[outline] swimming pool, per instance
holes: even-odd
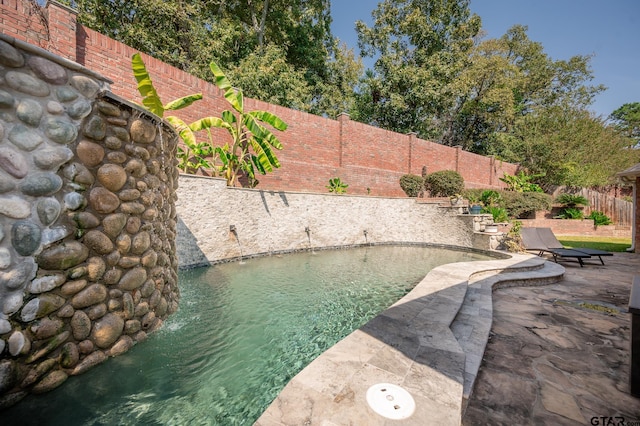
[[[83,375],[69,379],[63,386],[48,394],[31,397],[3,413],[3,424],[22,423],[26,417],[41,424],[58,425],[92,425],[123,424],[148,425],[215,424],[228,425],[253,423],[291,378],[324,351],[407,293],[434,267],[451,262],[487,259],[483,254],[415,246],[376,246],[341,250],[308,252],[245,260],[244,264],[232,263],[180,272],[181,297],[180,310],[167,320],[162,329],[124,355],[111,359]]]

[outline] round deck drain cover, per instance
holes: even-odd
[[[367,392],[366,397],[369,406],[378,414],[384,417],[395,420],[405,419],[411,416],[415,410],[415,401],[408,391],[394,384],[380,383],[370,387]]]

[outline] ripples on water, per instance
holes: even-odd
[[[181,296],[179,311],[166,321],[163,328],[125,354],[109,360],[81,376],[71,378],[59,388],[47,394],[30,397],[1,414],[2,424],[97,425],[251,425],[291,378],[320,354],[410,291],[433,268],[444,263],[486,259],[476,254],[424,247],[379,246],[346,250],[316,252],[247,260],[244,264],[233,263],[179,272]]]

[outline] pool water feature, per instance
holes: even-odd
[[[2,413],[3,424],[27,424],[70,425],[141,425],[192,424],[249,425],[255,421],[291,378],[323,352],[406,294],[433,268],[445,263],[487,259],[485,255],[420,246],[376,246],[341,250],[296,253],[278,257],[246,259],[244,264],[231,263],[181,272],[179,278],[181,293],[180,310],[165,322],[163,328],[125,354],[107,361],[83,375],[71,378],[59,388],[45,395],[34,395]]]

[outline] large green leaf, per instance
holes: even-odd
[[[230,124],[218,117],[209,116],[211,117],[206,117],[195,121],[189,125],[190,129],[195,132],[198,131],[213,128],[211,127],[218,128],[225,128],[230,130],[234,130]]]
[[[213,61],[210,64],[210,68],[214,76],[214,81],[217,87],[224,91],[226,91],[233,88],[231,84],[219,66]]]
[[[271,171],[271,166],[277,168],[281,167],[279,161],[273,152],[269,143],[264,139],[255,137],[250,140],[253,149],[256,153],[261,163],[269,171]]]
[[[215,150],[215,151],[219,156],[222,163],[226,166],[228,165],[229,161],[228,154],[225,150],[220,147],[216,147]]]
[[[240,113],[243,113],[243,101],[242,92],[233,88],[231,84],[223,72],[213,60],[210,64],[210,68],[214,76],[214,82],[218,88],[224,91],[224,96],[234,109]]]
[[[235,124],[237,121],[236,116],[230,111],[227,110],[223,111],[221,115],[223,120],[228,123],[231,124]]]
[[[250,142],[254,152],[256,154],[252,156],[252,160],[256,165],[259,171],[263,174],[267,172],[272,172],[273,168],[268,155],[264,151],[261,146],[256,139],[251,139]]]
[[[194,134],[192,130],[184,121],[177,117],[174,116],[170,116],[165,118],[177,131],[180,137],[188,147],[192,148],[196,146],[196,139]]]
[[[243,117],[243,123],[250,133],[257,137],[263,137],[269,131],[257,122],[255,120],[251,115],[248,114]]]
[[[268,133],[263,138],[273,147],[279,150],[283,149],[283,147],[278,138],[270,132],[266,132]]]
[[[194,102],[198,100],[202,99],[203,95],[200,93],[189,95],[175,100],[168,103],[163,106],[164,110],[178,110],[186,107],[190,105]]]
[[[266,123],[278,130],[283,131],[287,129],[287,124],[275,115],[266,111],[252,111],[247,114],[252,116],[256,119]]]
[[[137,53],[132,56],[132,70],[138,84],[138,89],[143,98],[142,103],[152,113],[162,117],[164,112],[164,108],[143,62],[140,54]]]
[[[265,175],[267,172],[261,163],[256,155],[252,155],[251,157],[252,161],[255,166],[255,167],[261,174]]]

